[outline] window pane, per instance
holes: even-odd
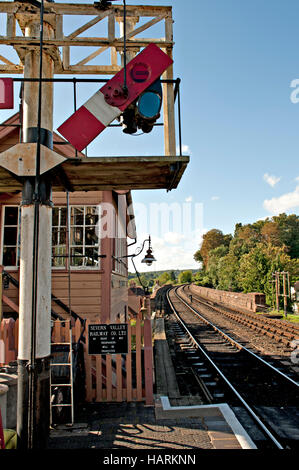
[[[71,266],[83,266],[84,264],[83,248],[73,248],[75,247],[71,248]]]
[[[67,212],[67,208],[65,207],[55,207],[53,208],[52,219],[52,225],[55,226],[66,226]]]
[[[3,265],[6,266],[15,266],[16,264],[16,248],[14,247],[4,247],[3,250]]]
[[[66,255],[66,246],[56,246],[52,248],[52,265],[55,267],[64,267],[66,264],[66,258],[62,255]]]
[[[52,228],[52,245],[58,245],[58,233],[59,229],[57,228]]]
[[[12,245],[16,246],[17,244],[17,227],[4,227],[4,245]]]
[[[96,225],[98,221],[99,215],[98,216],[99,208],[97,207],[86,207],[85,224],[86,225]]]
[[[85,260],[86,266],[97,266],[98,264],[98,248],[86,248],[85,253],[86,257]]]
[[[5,207],[5,214],[4,221],[4,225],[18,225],[18,207]]]
[[[85,244],[88,245],[98,245],[98,238],[96,234],[96,227],[89,227],[85,229]]]
[[[72,207],[71,210],[71,225],[83,225],[84,223],[84,208],[82,207]]]
[[[52,245],[65,245],[66,243],[66,228],[55,228],[55,226],[52,230]]]
[[[60,225],[62,226],[66,226],[67,224],[67,209],[66,207],[62,207],[58,209],[60,209]]]
[[[54,226],[58,226],[59,224],[59,207],[55,207],[53,208],[52,217],[52,225]]]
[[[72,228],[71,231],[71,244],[74,245],[83,245],[83,228]]]

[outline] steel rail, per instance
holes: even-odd
[[[206,358],[221,377],[237,397],[253,418],[258,425],[273,442],[278,449],[285,449],[257,415],[248,404],[218,367],[200,345],[189,330],[184,321],[180,317],[177,312],[169,296],[170,293],[173,289],[170,289],[167,293],[167,298],[170,305],[175,315],[178,320],[182,325],[187,333],[191,338],[198,348]],[[189,309],[191,307],[183,301],[179,296],[176,291],[179,288],[174,288],[174,293],[178,298],[181,301],[186,304]]]
[[[271,368],[277,373],[281,375],[284,379],[288,380],[294,385],[298,387],[299,387],[299,383],[294,380],[282,372],[274,366],[253,352],[225,333],[218,327],[212,323],[201,314],[195,309],[184,301],[181,297],[179,297],[182,302],[192,310],[198,316],[204,320],[208,323],[215,329],[218,331],[230,341],[234,343],[237,347],[244,350],[262,362],[266,365]],[[214,308],[217,312],[217,309],[209,304],[201,300],[196,299],[196,302],[197,301],[212,309]]]

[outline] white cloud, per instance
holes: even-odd
[[[294,208],[299,207],[299,184],[293,192],[287,193],[279,197],[264,201],[263,206],[268,211],[273,214],[278,214],[289,210]]]
[[[148,245],[146,243],[144,250],[141,255],[135,258],[134,262],[138,271],[140,272],[161,270],[182,269],[199,269],[199,264],[194,260],[193,256],[198,247],[200,240],[198,231],[197,236],[199,237],[190,239],[179,233],[175,232],[168,232],[159,237],[153,235],[151,238],[153,254],[157,261],[153,263],[151,267],[148,267],[140,263],[143,257],[143,253],[145,253]],[[129,271],[133,273],[134,269],[129,260]],[[140,241],[148,237],[144,234],[140,234]]]
[[[190,155],[191,153],[191,151],[189,145],[185,144],[182,144],[182,154],[186,154]],[[177,153],[181,152],[180,151],[180,149],[178,145],[177,147]]]
[[[185,198],[185,202],[192,202],[193,199],[192,196],[187,196],[189,197]]]
[[[299,182],[299,176],[295,178],[295,181]]]
[[[211,200],[218,200],[221,198],[218,196],[213,196],[212,195]]]
[[[177,245],[185,238],[183,234],[178,233],[174,232],[167,232],[169,233],[165,233],[163,237],[166,243],[169,243],[173,245]]]
[[[269,175],[268,173],[265,173],[263,177],[264,181],[270,185],[272,187],[273,187],[279,182],[281,178],[273,175]]]

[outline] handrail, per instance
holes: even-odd
[[[66,304],[65,304],[53,294],[51,292],[51,299],[60,307],[66,312],[71,314],[72,318],[79,319],[82,325],[84,324],[84,319],[81,317],[75,312],[74,311],[69,309]],[[10,282],[16,287],[19,288],[19,281],[16,279],[8,272],[2,268],[2,273],[8,280]],[[51,313],[54,318],[61,320],[65,320],[65,319],[51,309]]]

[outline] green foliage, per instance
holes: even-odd
[[[190,270],[185,270],[187,271],[182,271],[179,275],[178,280],[179,284],[188,283],[192,281],[192,271]]]
[[[209,261],[210,251],[222,245],[227,246],[229,245],[231,239],[231,235],[224,235],[221,230],[213,229],[203,235],[203,241],[200,249],[194,255],[194,259],[197,261],[203,261],[204,266],[206,267]]]
[[[166,271],[160,275],[158,279],[159,283],[161,286],[165,284],[171,279],[170,274],[168,271]]]
[[[183,270],[169,270],[165,271],[158,271],[144,272],[140,273],[140,277],[143,284],[151,287],[158,281],[161,286],[165,284],[171,284],[175,285],[180,274]],[[133,281],[137,286],[141,286],[141,285],[137,276],[136,273],[132,273],[128,272],[128,286]],[[191,270],[191,278],[196,272],[196,270]]]
[[[223,257],[219,260],[218,267],[218,275],[219,281],[217,286],[219,289],[233,291],[238,291],[238,283],[237,278],[239,266],[239,260],[233,253],[229,253]]]
[[[193,278],[194,282],[200,285],[231,291],[260,292],[265,293],[267,303],[271,305],[273,300],[272,285],[272,273],[276,271],[288,271],[290,276],[291,284],[299,279],[299,216],[281,214],[264,220],[259,220],[251,224],[242,225],[241,223],[236,224],[233,236],[223,234],[220,230],[214,229],[204,234],[202,246],[194,255],[194,259],[203,262],[203,268]]]

